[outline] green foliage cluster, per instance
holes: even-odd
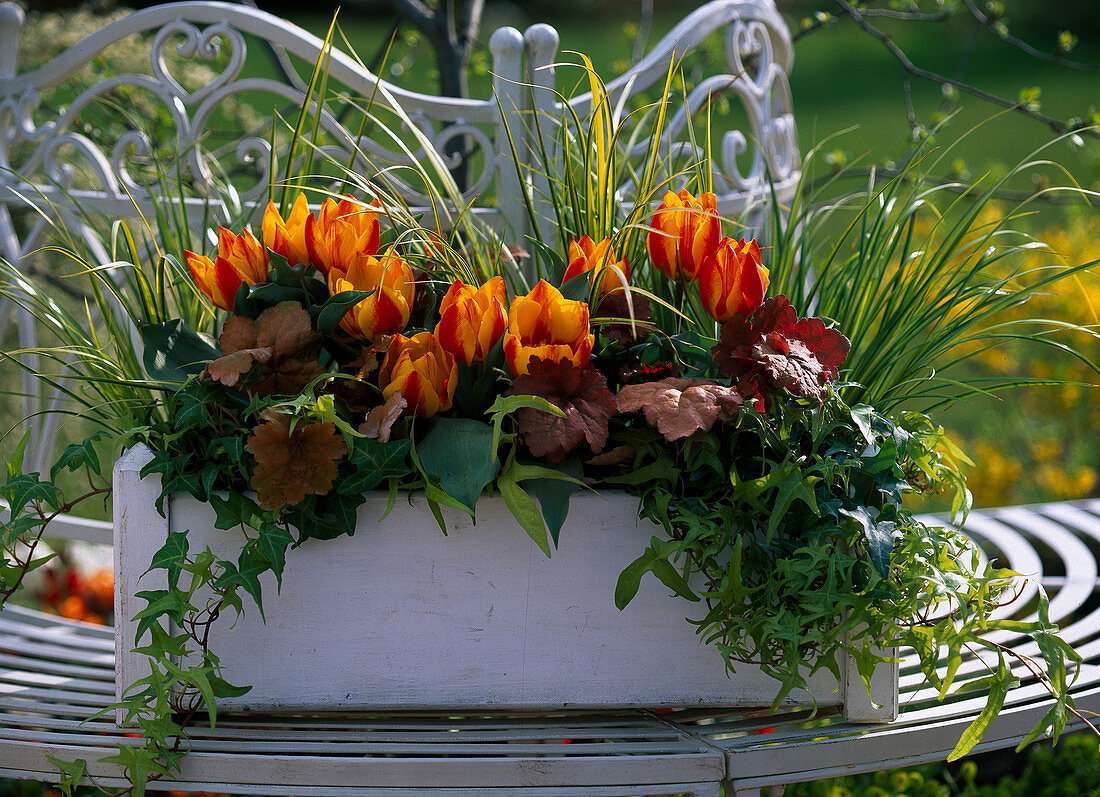
[[[997,753],[964,762],[956,767],[946,768],[938,764],[789,785],[785,791],[785,797],[1094,797],[1100,793],[1100,755],[1094,737],[1086,734],[1072,734],[1064,737],[1057,747],[1034,745],[1018,758],[1010,773],[991,778],[988,769],[1003,770],[1004,754]]]

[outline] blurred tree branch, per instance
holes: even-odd
[[[1065,31],[1059,37],[1060,53],[1045,52],[1010,34],[1007,25],[992,12],[988,14],[981,11],[972,0],[950,0],[934,11],[923,11],[918,2],[910,2],[907,7],[874,7],[861,0],[833,0],[838,13],[819,12],[811,19],[804,20],[800,29],[792,36],[795,41],[846,19],[850,20],[882,45],[905,71],[903,86],[909,123],[915,134],[922,134],[926,129],[918,119],[911,98],[911,78],[936,83],[950,92],[961,92],[977,98],[987,103],[1019,113],[1045,125],[1058,135],[1073,133],[1100,139],[1100,131],[1095,122],[1085,118],[1088,114],[1063,120],[1040,112],[1037,98],[1010,98],[991,93],[962,79],[963,67],[956,78],[917,66],[893,36],[870,20],[878,18],[905,23],[945,23],[961,13],[974,20],[972,24],[1035,59],[1080,71],[1100,71],[1100,64],[1069,60],[1063,57],[1076,43],[1076,37]],[[976,37],[972,35],[965,54],[967,59],[975,44]]]

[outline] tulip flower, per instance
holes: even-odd
[[[468,366],[477,361],[483,361],[504,333],[507,325],[505,309],[505,290],[503,278],[497,275],[476,290],[459,280],[453,283],[441,302],[440,309],[441,317],[435,331],[443,348],[453,354],[459,361]]]
[[[333,269],[347,273],[353,263],[377,255],[380,231],[377,210],[368,210],[361,204],[349,199],[343,199],[338,203],[330,198],[325,201],[315,216],[311,213],[306,219],[305,236],[312,263],[326,276]]]
[[[763,266],[760,251],[756,239],[736,241],[729,238],[724,238],[713,256],[703,266],[698,275],[698,284],[704,309],[719,323],[727,322],[736,314],[748,315],[761,304],[769,284],[769,270]]]
[[[251,286],[266,280],[269,265],[265,249],[247,228],[238,236],[223,227],[219,227],[219,245],[217,257],[212,261],[208,257],[185,250],[185,258],[196,285],[218,308],[231,311],[237,290],[243,282]]]
[[[541,279],[527,296],[518,296],[512,301],[508,314],[508,327],[504,340],[504,349],[508,365],[516,377],[527,374],[531,358],[542,358],[556,362],[568,358],[578,369],[584,369],[588,362],[594,342],[594,336],[589,329],[589,307],[585,302],[566,300],[556,288]]]
[[[262,219],[262,234],[265,247],[287,259],[290,265],[295,265],[315,263],[316,259],[312,250],[312,242],[307,234],[307,225],[314,223],[304,193],[299,193],[288,218],[284,221],[273,202],[269,202]]]
[[[352,262],[347,273],[334,269],[328,272],[329,291],[332,295],[351,290],[374,290],[373,294],[352,307],[341,320],[341,327],[352,336],[371,342],[380,336],[401,331],[408,323],[415,294],[414,277],[410,266],[391,249],[380,258],[372,256]]]
[[[670,278],[688,281],[694,280],[703,264],[714,252],[721,238],[716,196],[712,193],[704,193],[697,199],[685,189],[678,194],[667,192],[653,218],[647,240],[648,253],[654,265]]]
[[[399,391],[407,403],[406,411],[426,419],[451,406],[458,379],[458,370],[456,358],[444,349],[435,335],[427,332],[420,332],[409,338],[399,334],[393,336],[379,373],[379,384],[386,400]]]
[[[569,248],[569,263],[563,279],[563,284],[571,279],[584,273],[590,273],[590,283],[598,286],[599,295],[604,296],[617,290],[621,291],[623,284],[629,277],[629,268],[625,258],[617,261],[609,237],[596,244],[586,233],[580,240],[571,240]]]

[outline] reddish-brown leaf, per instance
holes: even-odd
[[[655,426],[670,442],[688,436],[699,430],[709,431],[718,420],[730,420],[736,415],[744,399],[737,389],[702,380],[669,378],[662,381],[623,386],[615,397],[619,412],[643,411],[648,423]]]
[[[243,350],[269,348],[273,354],[266,362],[259,381],[248,389],[259,395],[296,395],[311,381],[325,372],[318,359],[321,335],[312,328],[308,312],[297,302],[283,302],[262,312],[255,321],[241,316],[232,316],[227,320],[220,337],[223,354],[230,355]]]
[[[299,424],[291,431],[291,415],[266,410],[262,416],[266,422],[259,425],[248,439],[245,446],[257,462],[251,482],[263,509],[275,509],[298,503],[308,495],[325,495],[331,490],[337,475],[337,463],[347,454],[344,442],[332,423]]]
[[[829,371],[800,340],[789,340],[776,333],[768,336],[755,347],[754,352],[762,366],[763,372],[775,387],[785,388],[795,395],[823,398],[826,392],[826,386],[830,380]]]
[[[565,456],[586,442],[598,454],[607,442],[609,418],[615,413],[615,400],[602,373],[590,367],[582,371],[566,358],[558,362],[536,358],[531,361],[528,374],[517,378],[507,391],[507,395],[535,395],[546,399],[566,413],[562,418],[533,408],[523,408],[517,414],[517,423],[526,444],[534,455],[552,462],[561,462]]]
[[[843,364],[848,355],[851,345],[849,340],[836,329],[827,328],[820,318],[809,318],[798,321],[793,327],[781,329],[782,334],[789,339],[801,341],[819,362],[829,370],[831,379],[837,379],[839,366]]]
[[[799,319],[785,297],[779,296],[767,300],[749,316],[736,315],[722,326],[719,344],[712,350],[720,371],[737,379],[743,395],[759,395],[763,388],[784,388],[797,395],[822,398],[826,384],[839,376],[839,367],[848,355],[851,342],[837,330],[827,327],[823,320],[818,318]],[[751,391],[745,392],[745,384],[752,384]]]
[[[228,387],[234,387],[242,376],[249,372],[255,364],[268,362],[274,353],[270,347],[260,348],[241,349],[217,359],[208,364],[202,374]]]
[[[629,305],[625,293],[618,291],[604,296],[599,303],[596,318],[611,318],[624,320],[616,323],[601,325],[599,329],[601,334],[624,345],[630,345],[653,329],[651,304],[648,298],[636,293],[631,294]],[[627,322],[631,318],[630,311],[631,305],[633,309],[634,326]]]
[[[368,412],[364,421],[357,430],[367,437],[384,443],[389,441],[392,427],[402,415],[404,410],[407,406],[407,402],[400,391],[393,392],[385,403],[372,409]]]
[[[634,446],[627,444],[623,444],[595,456],[587,460],[586,464],[594,466],[612,466],[624,463],[630,461],[636,454],[636,450]]]

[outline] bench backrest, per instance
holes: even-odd
[[[274,16],[243,5],[203,1],[154,6],[112,22],[33,71],[19,72],[18,41],[24,14],[14,3],[0,3],[0,256],[20,268],[46,239],[53,214],[79,233],[86,228],[90,211],[111,219],[151,216],[167,195],[199,230],[240,217],[267,200],[272,176],[285,170],[285,135],[274,133],[271,114],[249,119],[246,105],[263,96],[292,126],[302,106],[315,108],[319,92],[309,84],[325,44],[318,38]],[[354,58],[333,48],[327,67],[326,100],[315,125],[324,154],[360,173],[385,174],[388,185],[412,206],[430,207],[432,199],[409,175],[408,165],[436,157],[449,165],[464,154],[464,181],[453,201],[470,207],[507,241],[522,243],[532,225],[523,196],[527,191],[545,238],[553,224],[535,142],[552,140],[544,131],[568,115],[554,78],[559,39],[552,27],[536,24],[522,34],[514,28],[497,29],[490,39],[494,95],[484,99],[451,99],[408,91],[379,79]],[[631,100],[662,87],[671,60],[701,46],[711,35],[724,35],[724,63],[673,104],[660,152],[671,162],[697,153],[688,127],[710,102],[729,97],[745,125],[712,140],[712,173],[722,215],[742,217],[774,196],[781,202],[790,197],[801,174],[787,76],[793,59],[789,34],[771,0],[717,0],[691,13],[630,70],[606,85],[613,105],[628,113]],[[37,345],[36,327],[28,314],[5,299],[0,305],[0,334],[14,317],[23,349]],[[396,139],[379,134],[370,119],[388,114],[421,132]],[[56,398],[41,395],[40,384],[28,376],[26,414],[37,417]],[[30,448],[44,466],[55,430],[47,416]],[[277,66],[274,76],[257,74],[248,48],[261,48]],[[133,63],[109,74],[87,74],[115,51]],[[94,257],[106,263],[111,258],[93,235],[82,238]],[[584,93],[567,101],[583,120],[593,98]],[[649,144],[643,135],[626,156],[641,161]],[[50,211],[46,214],[25,213],[29,203]],[[25,356],[24,364],[36,369],[34,355]]]

